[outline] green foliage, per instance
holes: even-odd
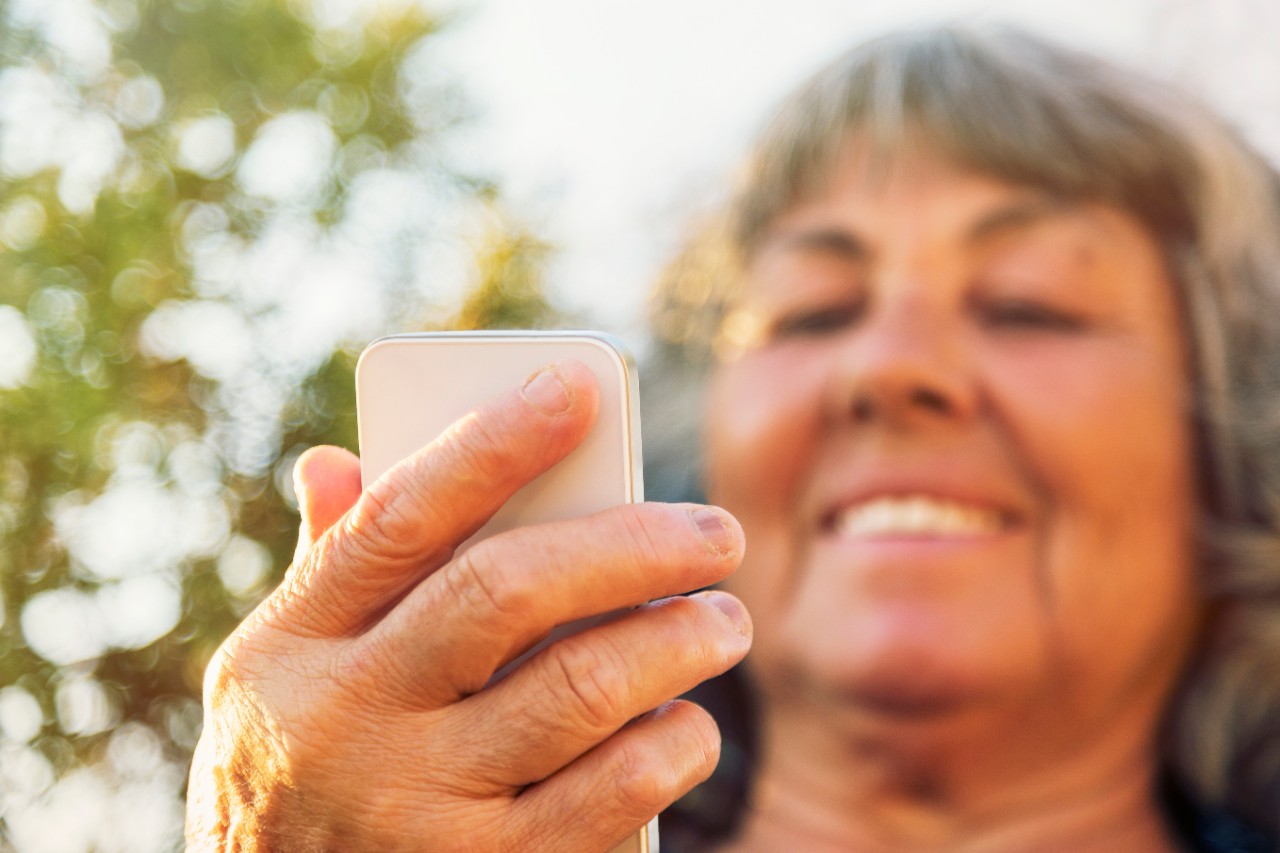
[[[301,449],[321,442],[355,446],[352,374],[360,343],[450,313],[449,296],[423,285],[437,276],[429,250],[446,256],[472,218],[491,221],[497,193],[486,181],[449,170],[446,141],[463,110],[430,61],[438,21],[413,4],[355,4],[347,18],[329,19],[343,4],[241,0],[105,0],[87,5],[0,2],[0,765],[0,848],[39,849],[56,836],[61,849],[166,850],[178,846],[185,766],[198,731],[200,678],[211,651],[277,580],[291,557],[296,528],[288,470]],[[474,290],[454,319],[465,326],[545,325],[556,315],[542,294],[539,264],[547,248],[519,228],[493,226],[477,257]]]
[[[549,250],[547,244],[533,235],[503,222],[500,227],[495,227],[479,254],[476,279],[460,310],[449,325],[457,329],[506,329],[537,328],[549,325],[559,316],[545,296],[542,278],[542,264]]]

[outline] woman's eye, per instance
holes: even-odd
[[[770,338],[776,340],[821,336],[842,330],[857,320],[861,312],[861,305],[850,303],[794,312],[781,316],[770,325]]]
[[[1040,330],[1066,332],[1079,331],[1085,327],[1084,319],[1072,313],[1040,303],[1021,300],[1000,300],[980,307],[980,313],[983,320],[989,325],[996,328],[1018,330]]]

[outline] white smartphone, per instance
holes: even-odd
[[[473,536],[459,547],[458,553],[483,538],[515,527],[582,516],[613,506],[643,500],[637,371],[624,346],[611,336],[596,332],[481,331],[428,333],[390,336],[373,342],[362,353],[356,371],[357,408],[362,480],[366,487],[403,458],[407,458],[490,397],[520,385],[534,372],[549,363],[573,358],[592,368],[599,386],[600,402],[597,420],[585,440],[562,461],[522,488]],[[657,853],[657,819],[610,853]],[[598,618],[559,627],[547,640],[504,668],[500,676],[553,640],[602,620]]]

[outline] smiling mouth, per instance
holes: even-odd
[[[1009,527],[1010,517],[998,510],[927,495],[903,495],[879,497],[849,506],[835,513],[830,524],[831,529],[840,536],[853,538],[902,537],[961,537],[984,536],[1001,532]]]

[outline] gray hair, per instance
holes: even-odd
[[[785,101],[759,139],[737,194],[724,215],[709,223],[670,268],[655,292],[653,323],[658,339],[693,363],[707,365],[743,266],[772,220],[820,186],[852,137],[869,148],[874,163],[919,150],[991,176],[1076,198],[1111,203],[1137,216],[1159,243],[1179,289],[1193,352],[1194,420],[1201,501],[1200,569],[1206,616],[1196,654],[1170,709],[1163,756],[1199,799],[1274,830],[1280,828],[1280,180],[1272,168],[1205,107],[1164,85],[1016,31],[940,28],[883,37],[841,56]]]

